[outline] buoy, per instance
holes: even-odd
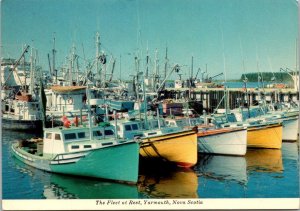
[[[65,120],[63,123],[64,127],[69,128],[71,124],[72,123],[68,120]]]

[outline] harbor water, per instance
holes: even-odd
[[[299,198],[299,167],[298,163],[299,147],[298,142],[288,143],[283,143],[282,150],[260,149],[249,149],[245,157],[203,155],[199,155],[197,165],[191,169],[182,169],[169,166],[167,167],[161,163],[148,162],[142,161],[139,174],[139,181],[137,185],[130,185],[111,182],[110,181],[88,178],[82,178],[56,174],[45,172],[28,166],[20,162],[13,157],[10,149],[11,143],[18,139],[33,137],[40,134],[35,134],[7,131],[2,131],[2,178],[3,182],[2,187],[3,199],[117,199],[131,199],[154,198],[158,199],[167,198],[282,198]]]

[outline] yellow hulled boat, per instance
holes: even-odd
[[[276,124],[271,124],[259,125],[248,127],[247,134],[247,147],[254,148],[266,148],[281,149],[282,145],[282,124],[280,123],[274,123]]]
[[[157,136],[146,137],[142,139],[140,147],[140,155],[143,157],[160,158],[169,162],[172,162],[181,167],[190,167],[194,166],[197,162],[197,136],[196,132],[192,130],[182,131],[165,134],[161,134]]]

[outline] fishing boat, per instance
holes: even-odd
[[[28,44],[24,49],[22,54],[18,60],[4,60],[3,67],[1,63],[1,72],[5,71],[1,78],[1,85],[3,89],[1,91],[1,111],[2,127],[3,129],[22,130],[33,130],[42,128],[43,110],[40,104],[41,95],[40,94],[41,88],[40,84],[35,82],[39,81],[38,69],[33,54],[33,50],[31,50],[31,59],[30,63],[25,61],[25,53],[28,51],[29,47]],[[29,73],[30,71],[30,77],[28,78]],[[5,74],[6,71],[9,74]]]
[[[195,131],[191,130],[183,130],[179,128],[166,127],[166,125],[163,119],[159,118],[160,119],[149,119],[145,122],[146,121],[132,120],[119,120],[111,123],[112,125],[117,126],[117,132],[120,137],[132,139],[133,138],[141,138],[140,147],[140,156],[148,158],[160,158],[165,161],[169,162],[174,163],[178,166],[187,168],[191,167],[197,163],[197,140]]]
[[[254,120],[250,120],[242,122],[229,122],[228,119],[235,119],[234,114],[230,113],[226,114],[220,114],[214,115],[214,123],[218,126],[223,128],[240,127],[247,127],[247,147],[254,148],[268,148],[281,149],[282,145],[282,122],[278,121],[272,121]]]
[[[97,125],[92,127],[85,125],[77,127],[78,119],[74,126],[70,126],[70,121],[66,120],[63,124],[67,127],[44,128],[44,134],[43,138],[32,139],[28,140],[21,140],[12,144],[12,151],[14,156],[21,161],[33,167],[50,172],[73,175],[80,176],[100,178],[131,183],[136,183],[138,178],[139,150],[139,145],[136,141],[113,138],[113,129],[106,125],[102,126]]]
[[[2,129],[21,130],[34,130],[42,128],[42,119],[43,117],[40,105],[40,103],[32,98],[32,95],[24,92],[19,92],[14,99],[10,99],[2,100]]]
[[[165,120],[169,126],[175,126],[184,128],[188,127],[190,128],[196,126],[198,130],[197,134],[198,146],[198,152],[203,153],[216,154],[231,155],[242,156],[246,154],[247,148],[247,130],[245,127],[227,128],[217,128],[208,125],[204,125],[202,120],[198,118],[171,118]]]
[[[271,105],[268,105],[268,107],[263,108],[259,106],[255,107],[250,107],[250,108],[246,110],[240,109],[235,109],[230,111],[235,115],[236,120],[233,121],[256,120],[260,120],[264,122],[273,121],[283,122],[282,123],[283,127],[282,132],[282,139],[286,141],[294,141],[298,140],[298,130],[299,114],[299,110],[295,109],[291,109],[283,111],[275,111],[274,109],[270,110]]]

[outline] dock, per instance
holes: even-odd
[[[294,102],[299,101],[299,91],[289,88],[282,89],[274,88],[263,88],[259,89],[255,88],[225,88],[227,89],[221,88],[167,88],[160,92],[160,99],[171,99],[177,101],[198,101],[202,102],[203,108],[208,112],[213,112],[217,108],[225,108],[225,101],[229,109],[233,109],[242,106],[247,106],[258,105],[259,101],[263,99],[268,103],[275,102]],[[225,91],[227,92],[227,99],[224,101]]]

